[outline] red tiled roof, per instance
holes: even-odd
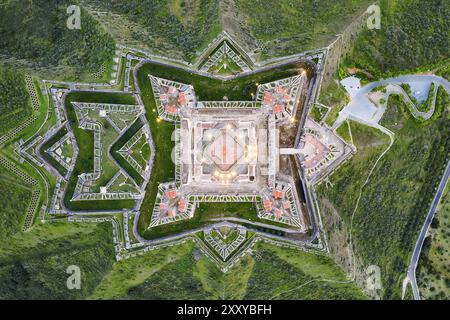
[[[269,199],[265,199],[263,202],[263,204],[265,211],[271,211],[272,209],[272,203]]]
[[[172,114],[176,114],[178,110],[175,106],[166,105],[165,107],[165,111]]]
[[[186,210],[186,204],[187,204],[185,199],[180,199],[178,202],[178,211],[183,212],[187,211]]]
[[[272,100],[272,92],[265,92],[263,98],[263,103],[266,104],[270,104]]]
[[[176,92],[176,88],[172,86],[171,85],[168,89],[168,93],[171,94],[172,94]]]
[[[181,92],[180,94],[179,92],[178,101],[180,105],[185,105],[187,100],[186,98],[186,94],[184,92]]]
[[[279,104],[278,104],[274,106],[273,107],[272,109],[274,113],[279,113],[283,111],[284,107],[283,105]]]
[[[165,192],[165,197],[171,199],[175,198],[177,195],[177,191],[175,190],[170,190]]]
[[[280,199],[284,198],[285,193],[284,192],[284,191],[279,190],[275,190],[272,192],[272,196],[275,198],[280,198]]]

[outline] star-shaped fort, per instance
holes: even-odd
[[[20,146],[19,153],[52,173],[57,180],[55,190],[46,208],[46,215],[65,214],[73,221],[112,221],[114,228],[114,237],[117,259],[122,259],[156,248],[190,240],[195,241],[203,251],[225,271],[259,240],[317,250],[326,250],[314,196],[314,186],[350,156],[355,151],[329,128],[318,124],[307,116],[309,108],[314,103],[320,84],[325,53],[320,50],[272,61],[257,63],[224,31],[203,51],[195,64],[171,60],[123,47],[117,48],[114,69],[115,79],[109,85],[97,84],[46,82],[47,89],[52,98],[56,123],[48,132],[28,145]]]

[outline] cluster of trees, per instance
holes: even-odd
[[[125,1],[119,1],[91,0],[90,2],[101,8],[104,8],[117,14],[123,15],[133,22],[142,27],[151,37],[143,40],[139,34],[134,34],[139,42],[147,42],[150,47],[159,47],[160,51],[164,48],[165,43],[170,47],[174,47],[181,51],[186,60],[191,61],[196,57],[196,51],[211,40],[220,32],[218,1],[203,0],[187,1],[183,1],[179,2],[179,7],[171,7],[175,4],[168,4],[168,1],[163,0]]]
[[[0,135],[21,123],[26,117],[30,116],[32,112],[30,99],[27,91],[23,74],[12,69],[0,67]]]
[[[437,299],[448,299],[448,294],[450,287],[450,278],[447,276],[450,271],[450,267],[444,265],[447,260],[445,257],[444,249],[442,246],[435,249],[437,251],[431,259],[431,252],[432,240],[430,236],[425,239],[425,240],[418,266],[418,286],[422,289],[422,293],[426,298]],[[439,256],[441,262],[437,261]],[[440,280],[444,280],[442,284]]]
[[[436,73],[438,75],[444,78],[449,81],[450,81],[450,65],[449,61],[447,61],[447,65],[440,68]]]
[[[330,39],[343,30],[351,21],[353,17],[363,10],[369,5],[370,1],[332,0],[280,0],[276,1],[256,0],[238,0],[237,2],[240,12],[244,15],[252,33],[256,38],[265,41],[270,53],[275,53],[275,55],[285,55],[317,48],[326,45]]]

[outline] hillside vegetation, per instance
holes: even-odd
[[[114,251],[112,243],[112,232],[111,223],[96,224],[92,223],[79,223],[54,222],[37,226],[27,233],[19,233],[4,243],[0,249],[0,299],[80,299],[89,295],[112,266],[114,259]],[[69,275],[65,272],[69,265],[75,265],[79,267],[81,272],[81,290],[69,290],[65,284]]]
[[[31,102],[28,94],[26,90],[25,80],[23,74],[8,68],[2,68],[0,65],[0,135],[4,134],[8,130],[17,126],[31,115]]]
[[[445,0],[381,0],[381,29],[365,30],[356,42],[352,51],[347,57],[345,65],[349,67],[357,67],[365,70],[377,78],[386,73],[394,74],[402,71],[439,63],[444,59],[449,59],[450,38],[448,31],[450,27],[450,2]]]
[[[139,257],[117,263],[95,291],[92,297],[97,298],[150,299],[311,299],[360,299],[365,297],[354,283],[348,281],[342,271],[327,257],[292,249],[283,249],[269,244],[258,244],[255,253],[251,256],[246,256],[242,259],[227,273],[223,273],[191,243],[187,243],[180,246],[149,252]]]
[[[448,111],[444,106],[448,105],[448,95],[441,89],[438,94],[437,117],[424,123],[413,118],[398,96],[389,97],[387,110],[380,123],[395,133],[395,140],[391,148],[378,163],[368,183],[363,189],[361,198],[352,220],[351,218],[355,208],[362,181],[364,181],[372,165],[362,165],[357,159],[360,149],[353,159],[336,172],[330,179],[332,187],[327,188],[323,187],[318,191],[321,197],[329,200],[346,223],[347,227],[351,226],[355,253],[358,259],[362,261],[364,268],[370,265],[377,265],[381,267],[383,284],[383,297],[388,299],[400,297],[402,280],[406,273],[409,257],[440,178],[450,150],[450,133],[447,129],[450,123]],[[356,146],[363,132],[357,133],[351,127]]]
[[[437,299],[448,300],[450,297],[450,210],[450,184],[447,184],[447,188],[443,195],[430,228],[429,234],[424,243],[421,254],[416,273],[421,295],[427,299]]]
[[[24,184],[8,171],[1,166],[0,167],[0,201],[1,205],[0,216],[0,239],[5,239],[20,231],[29,202],[31,198],[31,188]]]
[[[84,80],[94,78],[90,75],[99,71],[102,66],[107,70],[112,63],[112,56],[115,48],[114,41],[98,23],[82,8],[81,13],[81,29],[70,30],[67,26],[67,20],[69,16],[66,11],[68,7],[77,2],[66,0],[49,1],[43,0],[13,0],[11,1],[2,1],[0,13],[0,33],[2,37],[2,43],[0,47],[0,57],[12,66],[25,68],[37,72],[44,77],[55,77],[67,80],[79,79]],[[106,71],[102,78],[106,80],[109,76]]]
[[[253,36],[262,41],[267,50],[263,57],[284,56],[290,54],[316,49],[329,45],[352,21],[356,17],[363,13],[373,1],[335,0],[280,0],[276,1],[256,0],[236,0],[239,11],[245,17],[245,21]]]
[[[130,46],[142,48],[155,53],[174,58],[180,58],[184,60],[191,61],[195,59],[197,50],[200,50],[222,31],[219,14],[218,0],[172,0],[168,1],[164,0],[123,1],[119,0],[108,1],[104,0],[83,0],[82,2],[91,8],[91,12],[102,11],[107,11],[113,14],[99,15],[98,19],[108,26],[109,31],[118,39]]]

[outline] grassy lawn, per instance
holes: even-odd
[[[110,124],[107,120],[98,116],[98,112],[90,112],[89,117],[91,119],[102,124],[102,133],[101,137],[102,149],[101,168],[102,172],[100,177],[94,184],[92,189],[95,193],[100,191],[100,186],[106,185],[111,179],[119,170],[117,166],[110,158],[108,152],[108,148],[118,136],[117,132]]]
[[[40,150],[42,155],[44,159],[52,165],[60,174],[64,176],[67,174],[67,170],[54,158],[46,151],[50,148],[62,138],[67,132],[67,130],[65,126],[62,128],[44,144],[42,145]]]
[[[325,120],[325,123],[329,125],[330,127],[334,124],[338,117],[340,112],[341,112],[345,105],[343,104],[341,105],[335,106],[333,107]]]
[[[216,61],[216,63],[211,66],[207,71],[213,73],[218,73],[222,75],[233,74],[238,73],[243,71],[240,66],[231,58],[227,55],[223,55],[221,58]],[[208,58],[213,56],[223,45],[225,42],[228,47],[240,56],[245,63],[249,63],[245,58],[245,57],[239,54],[240,51],[233,46],[229,41],[223,41],[218,44],[216,50],[212,51],[207,58],[203,60],[199,67],[199,69],[203,67],[205,63],[209,60]],[[226,69],[222,67],[226,63],[227,67]]]
[[[131,165],[127,160],[120,155],[117,151],[121,149],[129,140],[143,125],[143,124],[139,117],[131,126],[116,142],[111,148],[111,154],[114,159],[126,170],[139,186],[142,184],[144,180],[140,175]],[[134,159],[138,160],[137,158]]]
[[[214,79],[207,77],[194,74],[177,68],[148,63],[140,69],[139,73],[151,74],[151,75],[180,82],[193,85],[196,94],[200,101],[221,101],[225,95],[231,101],[248,101],[252,100],[252,93],[255,94],[257,89],[257,83],[261,84],[297,75],[302,71],[299,69],[308,67],[303,63],[293,63],[254,74],[225,81]]]
[[[193,218],[151,228],[143,233],[143,236],[148,239],[155,239],[167,235],[175,234],[180,232],[197,228],[211,223],[212,219],[227,217],[236,217],[246,219],[252,221],[257,221],[261,222],[264,220],[257,218],[257,213],[253,203],[246,202],[244,203],[201,203],[195,212]],[[268,221],[269,225],[270,221]]]
[[[323,104],[331,108],[331,110],[325,120],[325,121],[329,126],[333,125],[337,118],[339,113],[349,101],[349,99],[343,87],[335,80],[331,81],[326,90],[322,90],[319,97],[319,101]]]
[[[322,119],[326,113],[328,109],[320,106],[318,105],[313,105],[311,109],[310,108],[309,117],[311,118],[315,121],[319,123]]]
[[[135,100],[131,94],[103,93],[102,92],[75,92],[69,93],[66,99],[66,107],[68,115],[79,149],[79,155],[76,162],[74,170],[68,184],[66,195],[64,200],[66,207],[72,210],[119,210],[125,208],[131,208],[135,205],[133,200],[116,200],[94,201],[70,201],[73,195],[79,174],[83,173],[92,172],[93,168],[93,152],[94,148],[93,133],[82,129],[78,128],[78,124],[74,109],[71,103],[72,101],[83,102],[98,102],[124,104],[135,104]]]
[[[145,166],[147,162],[150,158],[150,148],[145,138],[145,136],[141,136],[141,137],[133,146],[131,151],[134,158],[138,163],[141,167],[145,168]]]
[[[348,143],[352,143],[351,139],[350,126],[349,122],[347,121],[346,121],[340,125],[336,130],[336,132],[344,141]]]
[[[150,179],[146,189],[145,197],[141,207],[141,214],[139,220],[139,231],[141,235],[144,232],[150,223],[150,219],[156,197],[158,187],[159,183],[170,181],[175,179],[175,169],[171,157],[171,152],[174,147],[174,143],[171,138],[174,128],[174,124],[164,121],[157,121],[158,117],[156,110],[156,106],[148,75],[148,70],[144,67],[138,71],[138,81],[142,99],[146,110],[146,117],[150,127],[153,141],[155,146],[155,155],[153,167]]]
[[[218,73],[222,75],[236,74],[237,73],[242,72],[242,70],[232,59],[227,56],[225,56],[217,61],[216,64],[211,67],[207,72]],[[226,63],[226,68],[225,66]]]

